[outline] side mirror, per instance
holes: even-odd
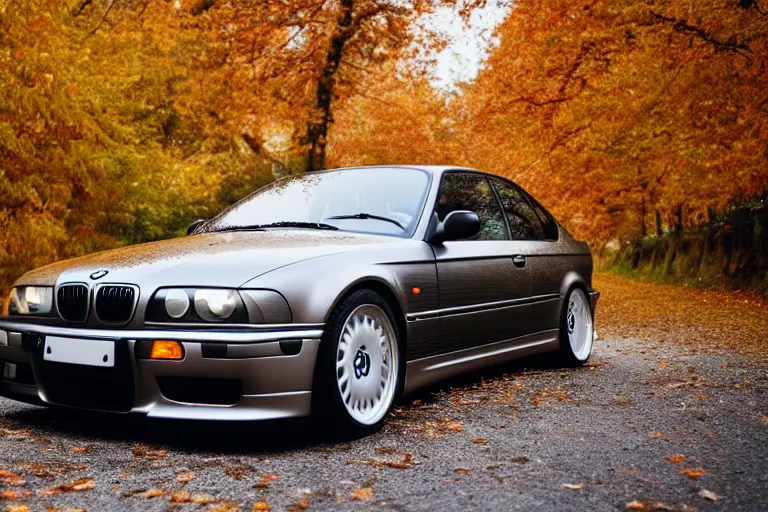
[[[480,231],[480,220],[478,216],[475,212],[464,210],[456,210],[448,214],[442,222],[438,224],[434,234],[430,240],[434,243],[441,243],[445,241],[460,240],[472,237]]]
[[[191,235],[199,226],[206,222],[206,220],[204,219],[198,219],[191,223],[188,227],[186,233],[187,235]]]

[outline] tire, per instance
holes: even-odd
[[[560,343],[560,358],[565,366],[580,366],[587,362],[591,354],[594,340],[594,329],[593,316],[589,299],[583,289],[576,287],[570,290],[566,297],[561,314],[560,331],[559,335]]]
[[[387,301],[374,291],[367,289],[361,289],[344,298],[334,310],[327,324],[327,328],[320,345],[315,371],[312,395],[312,416],[328,433],[337,438],[357,438],[376,432],[381,428],[387,414],[402,392],[405,364],[403,357],[402,342],[403,336],[398,330],[392,308]]]

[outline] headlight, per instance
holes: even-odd
[[[145,318],[146,322],[175,323],[179,322],[186,323],[216,322],[237,323],[248,323],[248,312],[237,290],[231,289],[175,288],[164,288],[156,291],[148,303]]]
[[[211,322],[237,324],[265,324],[290,323],[293,319],[286,299],[279,293],[273,290],[255,289],[244,290],[204,288],[161,288],[154,293],[146,307],[145,322],[166,323],[192,323]]]
[[[8,315],[44,315],[52,312],[53,302],[53,287],[28,286],[13,288],[3,312]]]
[[[210,321],[224,320],[230,317],[235,310],[239,300],[237,293],[233,290],[206,289],[196,290],[194,297],[195,310],[198,315],[205,320]]]
[[[166,311],[169,316],[175,319],[181,318],[189,311],[190,301],[188,294],[185,290],[177,289],[172,289],[167,292],[164,302]]]

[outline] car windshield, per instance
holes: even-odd
[[[229,208],[199,228],[196,232],[259,229],[331,229],[405,237],[409,237],[415,229],[428,190],[429,175],[422,170],[399,168],[363,168],[335,171],[328,171],[281,179],[257,191]]]

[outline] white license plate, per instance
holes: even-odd
[[[47,361],[103,367],[114,367],[115,345],[114,341],[57,337],[48,335],[45,340],[43,359]]]

